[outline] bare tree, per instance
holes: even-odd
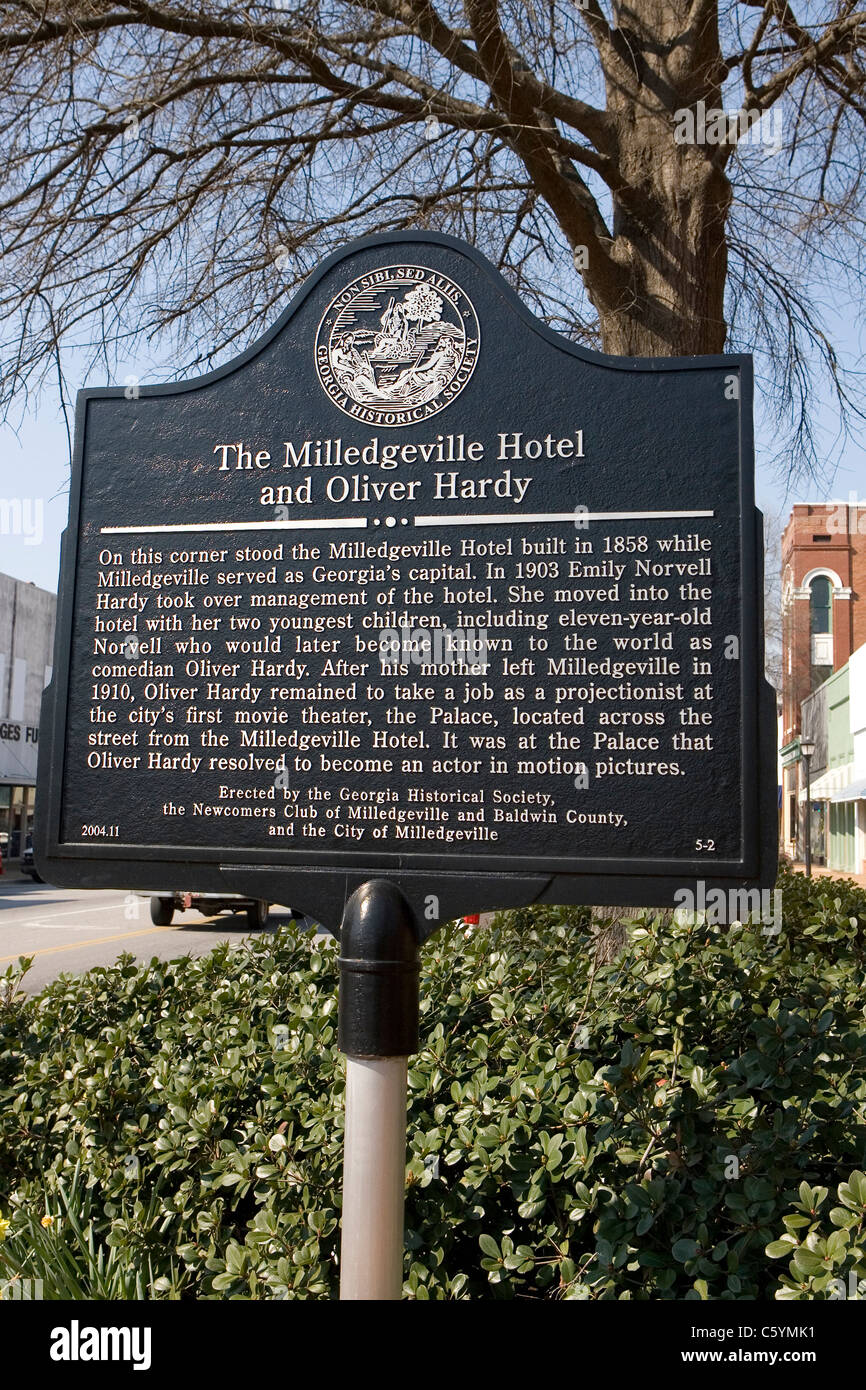
[[[5,323],[4,401],[35,387],[56,360],[57,343],[97,343],[107,355],[170,335],[177,371],[213,362],[249,341],[323,253],[357,233],[429,226],[463,235],[486,251],[548,322],[575,338],[619,354],[694,355],[731,347],[756,351],[764,388],[808,464],[812,450],[807,401],[813,371],[829,372],[842,408],[857,407],[821,322],[821,295],[862,297],[862,194],[866,13],[842,0],[579,0],[312,0],[243,4],[217,0],[7,0],[0,15],[0,220],[0,315]]]

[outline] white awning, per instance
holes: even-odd
[[[842,767],[828,769],[819,776],[811,781],[810,792],[812,801],[833,800],[835,793],[846,790],[852,781],[853,764],[849,764]],[[805,786],[799,791],[799,802],[805,802],[806,798]]]
[[[851,802],[863,799],[866,800],[866,779],[862,779],[851,784],[847,787],[835,793],[831,798],[834,803],[846,802]]]

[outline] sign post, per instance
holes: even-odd
[[[341,1233],[341,1299],[398,1300],[402,1294],[403,1222],[405,1183],[407,1060],[418,1048],[419,1004],[419,935],[410,906],[401,891],[388,881],[374,880],[357,889],[347,904],[341,931],[339,1022],[339,1046],[346,1055],[346,1095],[342,1226]]]
[[[69,524],[64,541],[54,671],[43,709],[37,866],[55,884],[241,894],[302,909],[341,935],[341,1040],[350,1060],[347,1197],[344,1297],[358,1297],[357,1251],[372,1249],[355,1192],[372,1202],[370,1108],[355,1099],[376,1090],[395,1135],[418,1010],[391,1035],[363,1031],[382,1008],[402,1009],[422,939],[454,916],[533,903],[706,904],[770,887],[775,877],[774,700],[762,670],[760,517],[754,508],[750,357],[620,360],[584,350],[540,323],[473,247],[433,232],[373,236],[345,247],[320,265],[273,328],[234,361],[201,379],[79,393]],[[379,1171],[375,1199],[396,1212],[397,1148]],[[383,1289],[394,1288],[394,1232],[383,1216],[380,1270]],[[367,920],[388,923],[392,945],[368,955]]]

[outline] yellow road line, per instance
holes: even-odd
[[[31,951],[24,949],[13,955],[0,957],[0,964],[17,960],[21,956],[39,956],[77,949],[99,944],[128,939],[145,935],[151,935],[158,932],[175,931],[181,930],[185,924],[180,923],[164,927],[153,926],[149,928],[110,936],[75,942],[48,948],[40,948]]]

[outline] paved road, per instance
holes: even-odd
[[[150,920],[148,899],[112,890],[77,890],[56,888],[13,873],[0,877],[0,974],[21,955],[36,957],[26,978],[27,992],[33,994],[63,972],[80,973],[95,965],[113,962],[124,951],[140,960],[204,954],[225,939],[237,944],[250,934],[245,913],[227,914],[207,918],[192,910],[177,914],[170,927],[155,927]],[[286,909],[274,907],[266,930],[275,930],[292,919]],[[301,920],[296,926],[305,931],[311,924]]]

